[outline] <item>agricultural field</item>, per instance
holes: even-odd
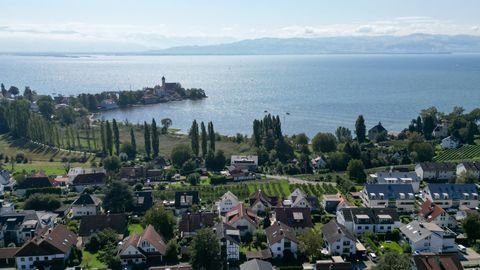
[[[441,151],[438,155],[434,157],[435,162],[436,161],[453,161],[457,160],[476,159],[480,159],[480,145],[466,145],[456,149],[450,149]]]

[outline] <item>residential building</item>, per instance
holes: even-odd
[[[448,229],[442,229],[437,225],[433,223],[421,222],[414,220],[408,224],[401,227],[400,230],[403,237],[408,243],[410,245],[412,252],[431,252],[436,253],[453,252],[457,252],[457,246],[455,242],[456,235]]]
[[[231,158],[230,163],[231,161],[231,166],[238,167],[236,166],[245,167],[250,171],[255,171],[258,165],[258,156],[252,155],[246,156],[232,155]]]
[[[175,210],[177,214],[180,214],[186,212],[189,208],[190,210],[193,205],[198,205],[200,204],[200,200],[198,191],[179,191],[175,192]]]
[[[327,165],[327,163],[322,157],[318,156],[311,160],[311,164],[314,169],[322,169],[326,167]]]
[[[309,208],[301,207],[295,207],[297,208],[289,207],[277,207],[273,209],[272,222],[280,222],[287,225],[292,228],[298,230],[302,230],[308,228],[313,228],[313,223],[311,217],[311,212]]]
[[[420,180],[433,181],[437,181],[441,182],[450,180],[455,178],[456,172],[456,168],[455,164],[451,163],[443,162],[425,162],[421,163],[417,163],[415,167],[415,171],[420,179]]]
[[[425,188],[423,192],[423,199],[428,200],[445,209],[450,208],[459,208],[460,206],[464,206],[470,208],[474,208],[478,206],[479,202],[476,184],[433,184],[429,183]]]
[[[215,223],[216,218],[218,218],[218,214],[211,212],[198,212],[194,213],[186,213],[182,214],[178,227],[179,231],[181,237],[191,237],[196,234],[196,231],[203,228],[213,227]]]
[[[250,171],[247,167],[243,166],[229,166],[228,165],[227,170],[221,172],[221,174],[225,176],[227,180],[232,181],[241,181],[254,180],[257,178],[256,174]]]
[[[104,110],[111,110],[119,108],[119,107],[114,99],[110,98],[105,98],[107,99],[102,100],[100,104],[100,108]]]
[[[343,225],[338,223],[334,220],[332,220],[323,226],[322,225],[322,229],[324,244],[329,255],[337,255],[350,257],[356,255],[356,237],[347,230]]]
[[[240,231],[233,227],[222,222],[219,222],[214,227],[214,231],[219,239],[222,246],[224,246],[226,253],[226,259],[229,261],[236,261],[240,260],[240,245],[241,241],[240,236]]]
[[[374,141],[385,140],[388,132],[382,125],[380,121],[377,125],[368,130],[368,136],[369,140]]]
[[[163,239],[160,235],[154,228],[152,225],[148,225],[146,229],[140,234],[134,233],[123,240],[119,246],[119,255],[122,265],[136,265],[140,264],[155,265],[161,264],[166,253],[166,245]]]
[[[254,259],[243,263],[243,264],[240,265],[240,270],[274,270],[274,269],[271,263],[266,261],[255,259]]]
[[[283,258],[285,253],[291,253],[296,259],[298,250],[299,242],[297,239],[295,231],[291,228],[285,224],[277,221],[269,227],[265,229],[265,233],[267,238],[267,243],[274,258]]]
[[[81,194],[79,198],[74,201],[71,206],[72,216],[72,218],[80,218],[81,216],[90,215],[96,215],[101,214],[102,211],[101,207],[101,203],[100,199],[89,194],[84,193],[82,194]]]
[[[232,192],[228,191],[224,194],[223,194],[219,201],[216,203],[218,211],[221,215],[222,215],[227,212],[228,212],[233,208],[237,206],[239,202],[239,200]]]
[[[462,270],[464,269],[457,255],[455,254],[438,254],[431,253],[418,255],[413,256],[413,268],[419,270]]]
[[[334,213],[337,211],[337,207],[343,199],[343,198],[342,194],[338,193],[336,194],[324,194],[322,197],[322,205],[326,212],[333,213]]]
[[[4,268],[15,269],[15,254],[18,252],[19,248],[17,247],[8,247],[6,248],[0,248],[0,268]]]
[[[244,236],[247,232],[253,234],[253,233],[260,221],[260,218],[250,209],[246,208],[243,203],[239,203],[236,207],[232,208],[232,210],[226,213],[223,222],[239,230],[241,235]]]
[[[48,269],[54,266],[56,268],[60,265],[65,264],[66,260],[70,257],[72,250],[77,244],[77,235],[69,230],[63,225],[57,225],[54,229],[45,228],[22,246],[19,249],[15,255],[17,269]]]
[[[319,209],[318,208],[319,205],[318,198],[314,196],[308,196],[298,188],[297,188],[288,196],[286,200],[285,199],[282,203],[284,207],[301,208],[308,208],[311,210]]]
[[[457,178],[463,175],[464,174],[469,174],[475,176],[478,180],[480,177],[480,162],[461,162],[463,163],[459,163],[456,168],[456,174]]]
[[[82,216],[80,220],[79,235],[83,237],[87,237],[94,233],[110,228],[123,238],[123,237],[128,231],[128,218],[126,214],[109,214],[105,215],[98,215]]]
[[[10,179],[10,173],[6,170],[0,170],[0,195],[3,194],[4,191],[6,186],[9,186],[11,184]]]
[[[134,199],[133,212],[138,213],[143,213],[150,209],[153,205],[153,198],[152,191],[135,191],[133,199]]]
[[[351,233],[358,236],[366,232],[370,232],[378,234],[390,232],[401,226],[400,216],[395,208],[344,208],[337,212],[337,223],[341,224]]]
[[[276,197],[271,197],[267,195],[264,191],[259,189],[250,196],[249,200],[251,209],[256,213],[260,213],[265,212],[267,208],[270,208],[277,205],[278,203],[278,198]]]
[[[408,172],[392,171],[387,172],[382,172],[374,173],[369,175],[369,179],[371,183],[380,184],[411,184],[414,192],[416,193],[419,192],[420,180],[415,172]]]
[[[52,184],[49,179],[44,173],[40,172],[33,175],[29,176],[28,176],[19,183],[17,182],[15,187],[15,191],[16,195],[20,197],[24,197],[26,194],[27,189],[35,189],[52,187]]]
[[[399,212],[413,212],[415,208],[415,198],[413,189],[412,185],[408,184],[367,184],[361,192],[360,196],[365,206],[374,208],[379,207],[396,207]]]
[[[456,138],[452,136],[449,136],[441,140],[441,145],[442,149],[455,149],[459,147],[460,145],[460,141]]]
[[[448,135],[448,125],[446,121],[445,121],[440,124],[437,125],[434,129],[432,133],[433,136],[438,139],[441,138],[447,137]]]
[[[4,214],[8,214],[16,212],[15,211],[15,204],[11,202],[0,199],[0,216]]]
[[[427,200],[422,203],[418,215],[418,220],[421,222],[433,223],[437,225],[442,228],[452,228],[456,227],[456,219],[452,216],[447,213],[443,208],[427,199]]]
[[[107,177],[106,170],[102,168],[71,168],[68,173],[68,185],[75,187],[76,192],[83,192],[84,188],[95,186],[101,186],[105,185],[105,182]]]
[[[331,259],[321,260],[317,260],[314,265],[310,268],[303,267],[304,270],[334,270],[351,270],[352,268],[352,263],[350,262],[345,261],[341,256],[332,256]]]
[[[51,226],[55,223],[52,219],[49,223],[47,218],[44,222],[45,224],[44,226],[40,217],[44,212],[39,212],[37,215],[37,212],[32,210],[24,210],[26,211],[14,212],[7,212],[0,215],[0,247],[8,246],[8,244],[13,243],[17,246],[21,245],[25,242],[29,240],[34,237],[35,233],[47,225]]]

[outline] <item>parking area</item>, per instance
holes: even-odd
[[[469,268],[476,267],[480,265],[480,254],[475,251],[471,248],[467,248],[467,250],[466,254],[460,252],[458,253],[463,267]]]

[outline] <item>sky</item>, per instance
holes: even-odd
[[[347,0],[244,0],[240,1],[216,0],[134,0],[0,0],[0,52],[96,52],[105,51],[112,52],[153,50],[175,46],[216,44],[241,40],[268,37],[288,38],[293,37],[351,36],[406,35],[418,33],[454,35],[463,34],[480,36],[480,1],[476,0]]]

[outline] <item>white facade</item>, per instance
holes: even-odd
[[[395,221],[391,218],[385,217],[383,222],[381,218],[379,223],[372,223],[371,218],[365,215],[362,222],[362,216],[360,215],[352,220],[347,221],[343,215],[343,211],[338,211],[337,214],[337,219],[336,219],[338,223],[343,225],[349,231],[355,235],[361,235],[366,232],[385,233],[393,231],[395,228],[399,228],[401,225],[401,221]]]
[[[267,210],[268,206],[263,203],[261,202],[263,201],[257,200],[254,205],[252,205],[251,209],[254,213],[258,214],[259,213],[265,212]]]
[[[377,208],[383,208],[387,207],[392,206],[396,207],[399,212],[413,212],[415,209],[415,197],[413,193],[400,194],[401,198],[391,201],[386,197],[384,193],[373,193],[369,194],[365,189],[361,193],[361,198],[363,202],[366,207]]]
[[[295,258],[297,257],[298,247],[298,243],[285,238],[282,238],[282,239],[275,243],[269,243],[269,247],[271,251],[273,259],[274,258],[282,258],[286,250],[290,250],[292,254],[293,254]]]
[[[425,252],[441,253],[446,252],[457,252],[457,246],[455,243],[455,235],[450,231],[445,231],[436,225],[428,223],[421,223],[414,221],[402,227],[401,230],[403,236],[410,246],[412,251]]]
[[[256,229],[256,224],[251,223],[251,222],[244,217],[241,218],[232,223],[229,223],[229,225],[239,230],[241,235],[244,236],[247,232],[251,234],[253,234]]]
[[[351,239],[344,236],[340,239],[332,243],[325,241],[325,245],[329,255],[341,255],[350,256],[355,254],[356,252],[356,242]]]
[[[98,207],[94,205],[72,205],[72,216],[73,218],[77,218],[82,216],[95,215],[100,214],[97,210]]]
[[[450,169],[444,168],[447,166],[443,166],[443,169],[437,168],[424,169],[421,164],[416,164],[415,169],[415,171],[418,176],[421,180],[429,179],[446,180],[453,179],[456,175],[456,169]]]
[[[224,213],[228,212],[239,204],[239,200],[238,199],[234,194],[229,191],[225,193],[217,203],[218,212],[220,213]]]
[[[458,140],[451,136],[449,136],[441,140],[441,145],[443,149],[453,149],[458,148],[460,144]]]
[[[372,180],[374,183],[381,184],[408,184],[412,185],[414,192],[419,192],[420,181],[416,172],[399,172],[396,171],[392,172],[382,172],[371,174],[369,176]]]
[[[456,170],[456,176],[459,177],[463,175],[461,174],[465,174],[468,173],[474,176],[478,179],[480,178],[480,170],[478,169],[467,169],[466,165],[463,163],[461,163],[457,165]]]
[[[445,192],[439,192],[431,191],[428,184],[422,195],[424,200],[428,200],[445,209],[452,208],[457,208],[461,206],[464,206],[469,208],[473,208],[478,207],[479,203],[478,193],[463,193],[458,195],[461,197],[453,197],[449,194]],[[455,184],[458,186],[459,184]]]
[[[226,243],[226,247],[227,259],[228,260],[238,261],[240,258],[240,247],[239,243],[237,243],[228,239],[227,239]]]
[[[33,270],[37,269],[34,265],[35,262],[40,262],[56,260],[61,260],[65,261],[68,257],[69,255],[65,256],[65,254],[54,254],[56,255],[40,256],[16,257],[16,259],[15,257],[17,269]]]

